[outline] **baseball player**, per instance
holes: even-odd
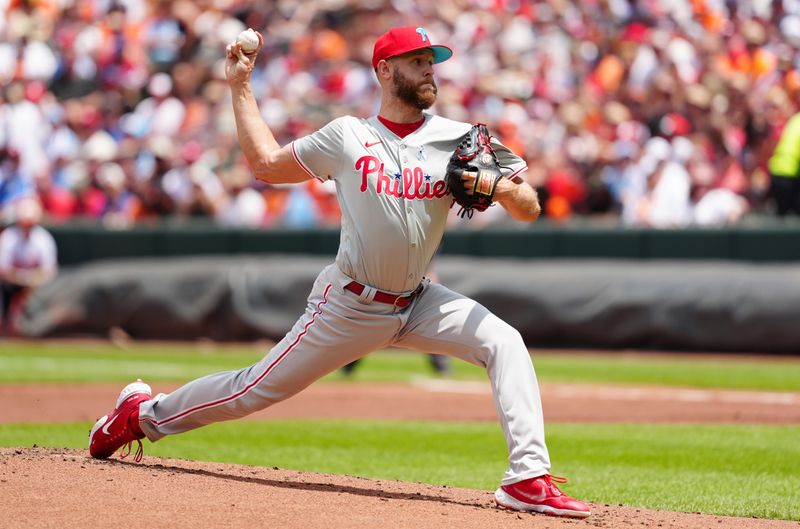
[[[42,217],[42,209],[37,197],[26,197],[15,203],[15,224],[0,232],[0,336],[5,334],[14,335],[19,334],[17,322],[26,299],[35,289],[51,281],[58,273],[57,247],[54,239],[50,232],[40,224]]]
[[[328,373],[372,351],[392,345],[420,351],[447,354],[486,368],[509,451],[509,466],[494,496],[499,507],[581,518],[590,515],[589,506],[562,493],[555,483],[565,480],[551,476],[538,384],[527,348],[518,331],[474,301],[422,276],[440,243],[452,200],[443,177],[450,155],[471,126],[424,112],[435,102],[437,91],[433,66],[452,57],[449,47],[433,44],[424,27],[394,27],[375,42],[372,62],[382,93],[379,115],[364,119],[350,116],[338,117],[318,131],[280,147],[261,115],[248,79],[264,38],[255,52],[245,54],[239,43],[228,44],[226,66],[240,146],[256,178],[269,183],[297,183],[313,178],[334,180],[342,214],[340,246],[335,262],[323,269],[312,287],[305,312],[288,333],[261,361],[244,369],[214,374],[193,381],[169,394],[152,395],[150,387],[141,380],[128,385],[120,392],[114,411],[98,420],[88,437],[91,456],[105,459],[122,447],[122,456],[130,454],[133,441],[139,442],[135,460],[142,458],[141,438],[154,441],[215,422],[239,418],[290,397]],[[516,219],[533,222],[541,212],[536,192],[518,176],[526,167],[525,162],[496,141],[493,145],[506,176],[497,184],[494,199]],[[472,190],[476,174],[464,173],[464,185]]]

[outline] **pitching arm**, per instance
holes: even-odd
[[[226,76],[232,92],[232,101],[239,144],[256,178],[268,183],[295,183],[307,180],[311,177],[302,169],[293,156],[290,144],[281,148],[267,124],[261,116],[250,82],[250,76],[258,53],[263,47],[263,38],[258,32],[259,46],[255,52],[245,53],[238,42],[229,44],[226,51]]]

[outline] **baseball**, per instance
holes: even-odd
[[[241,44],[241,49],[246,53],[251,53],[257,51],[259,44],[259,38],[256,32],[252,28],[248,28],[240,33],[237,38],[237,43]]]

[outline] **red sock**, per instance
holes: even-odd
[[[129,418],[129,425],[134,434],[140,438],[145,437],[145,435],[140,426],[139,421],[139,410],[137,406],[132,412]]]

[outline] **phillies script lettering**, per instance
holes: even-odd
[[[412,168],[403,168],[402,178],[392,178],[384,173],[384,163],[374,156],[363,156],[356,161],[355,169],[362,172],[361,192],[366,192],[368,185],[368,179],[370,175],[377,173],[376,191],[394,197],[412,199],[430,199],[444,197],[450,193],[445,181],[441,180],[434,182],[427,181],[422,169],[418,167]]]

